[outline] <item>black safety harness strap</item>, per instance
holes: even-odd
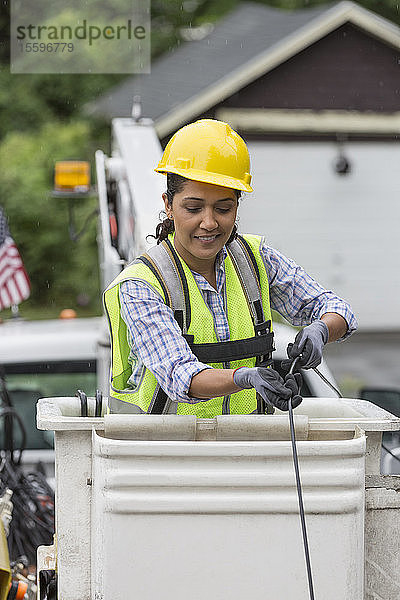
[[[168,238],[163,242],[167,250],[176,267],[177,272],[179,277],[179,282],[181,286],[183,294],[184,300],[184,307],[178,307],[172,306],[174,312],[180,308],[184,308],[184,318],[185,318],[183,326],[180,325],[182,331],[185,333],[187,332],[190,326],[191,320],[191,306],[190,299],[189,290],[186,277],[180,260],[176,251],[173,245]]]
[[[163,414],[166,407],[168,403],[168,397],[166,393],[158,383],[156,391],[155,398],[149,410],[150,414]]]
[[[270,352],[274,349],[273,342],[273,333],[265,333],[259,336],[235,341],[225,341],[217,343],[209,343],[195,344],[193,335],[182,334],[190,348],[200,362],[211,363],[221,363],[262,356]]]
[[[253,252],[246,239],[242,236],[238,235],[234,243],[230,245],[228,251],[245,292],[253,319],[256,337],[261,337],[271,332],[271,321],[265,321],[264,316],[262,302],[261,279],[257,262]],[[272,352],[274,348],[272,341],[272,348],[266,347],[264,355],[256,354],[256,366],[269,367],[272,363]],[[265,414],[265,412],[274,412],[273,406],[267,404],[258,392],[257,395],[257,410],[258,414]]]
[[[190,318],[190,302],[186,278],[183,272],[183,280],[182,277],[182,271],[178,270],[177,262],[182,270],[179,261],[174,260],[175,249],[168,248],[166,239],[164,248],[157,246],[153,248],[147,253],[138,257],[133,261],[134,263],[141,262],[147,266],[152,272],[158,281],[163,292],[167,306],[171,308],[176,305],[189,307],[189,320]],[[158,383],[153,398],[148,411],[151,414],[163,414],[169,402],[168,396]],[[182,310],[175,310],[174,315],[182,332],[185,328],[184,315],[187,316],[187,312]],[[166,279],[174,281],[175,285],[167,286]],[[185,288],[187,291],[187,299],[185,295]],[[182,285],[184,280],[186,286]],[[164,273],[166,277],[161,274]]]

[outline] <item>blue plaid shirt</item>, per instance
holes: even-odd
[[[128,327],[128,341],[131,348],[129,359],[132,369],[129,386],[136,389],[145,367],[152,372],[163,389],[172,400],[181,402],[194,403],[205,400],[187,396],[192,377],[209,366],[200,362],[191,351],[170,309],[158,293],[143,281],[126,281],[120,285],[121,315]],[[340,314],[348,323],[348,330],[343,339],[351,335],[358,325],[349,304],[320,285],[292,260],[287,258],[276,250],[264,244],[261,248],[268,274],[271,307],[296,326],[305,326],[328,312]],[[228,341],[230,337],[227,316],[224,309],[223,290],[225,283],[224,261],[227,253],[224,247],[216,258],[216,291],[201,274],[192,272],[197,284],[213,316],[216,334],[220,341]]]

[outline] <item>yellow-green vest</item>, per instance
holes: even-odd
[[[119,291],[120,283],[129,280],[139,280],[147,282],[170,306],[167,284],[162,285],[162,274],[158,271],[150,256],[145,254],[121,272],[109,286],[104,294],[104,302],[109,321],[112,349],[112,358],[110,384],[110,398],[119,404],[118,412],[152,412],[160,387],[154,375],[148,370],[144,368],[140,383],[136,389],[129,388],[128,381],[132,371],[128,360],[130,349],[128,344],[127,327],[121,316]],[[244,290],[252,276],[246,275],[247,282],[243,280],[243,267],[239,268],[239,264],[228,244],[225,262],[226,288],[225,304],[231,340],[247,340],[255,337],[255,328],[252,316],[255,308],[249,307],[249,295]],[[163,243],[169,253],[173,253],[178,266],[182,269],[186,280],[190,301],[190,326],[184,331],[195,344],[218,343],[212,314],[206,303],[190,269],[174,250],[173,243],[173,234],[168,241]],[[249,414],[257,411],[257,400],[255,390],[245,389],[225,397],[219,397],[194,403],[168,401],[163,411],[183,415],[195,415],[199,417],[208,418],[222,414]],[[249,268],[258,287],[258,310],[262,301],[262,314],[264,322],[271,328],[271,316],[268,279],[266,270],[260,250],[262,238],[254,235],[240,236],[241,243],[235,242],[248,257]],[[236,368],[240,366],[254,367],[256,363],[256,357],[250,357],[223,363],[213,363],[207,360],[202,360],[215,368]]]

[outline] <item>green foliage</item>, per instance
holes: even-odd
[[[30,93],[30,87],[27,83],[26,76],[20,75],[14,76],[4,69],[0,74],[0,140],[9,131],[15,129],[26,130],[41,127],[51,116],[51,111],[38,93]]]
[[[19,248],[32,283],[32,296],[26,303],[52,310],[54,305],[76,307],[78,294],[88,295],[92,311],[99,312],[99,285],[96,240],[96,221],[92,221],[87,232],[78,243],[74,244],[68,237],[68,215],[65,200],[51,198],[52,181],[54,162],[61,159],[76,158],[91,160],[94,152],[89,125],[81,121],[62,125],[55,122],[46,123],[38,132],[27,134],[13,132],[7,136],[0,148],[0,161],[4,167],[0,173],[0,202],[9,218],[11,233]],[[76,212],[78,226],[96,206],[96,198],[78,201]]]
[[[207,22],[215,22],[225,14],[234,8],[241,0],[151,0],[151,34],[152,56],[154,58],[180,44],[181,40],[181,29],[193,26],[197,26]]]
[[[59,119],[65,121],[73,117],[80,118],[83,105],[105,91],[109,86],[117,84],[122,79],[121,75],[90,75],[78,74],[74,75],[50,74],[46,75],[26,74],[11,74],[6,67],[0,74],[0,140],[8,132],[15,130],[20,131],[25,131],[38,129],[51,120]]]

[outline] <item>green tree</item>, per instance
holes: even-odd
[[[62,125],[50,121],[37,132],[29,134],[14,132],[7,136],[0,147],[0,161],[4,167],[0,173],[0,202],[9,218],[11,233],[18,246],[32,283],[32,296],[21,308],[39,307],[51,314],[64,306],[76,307],[78,294],[84,294],[89,298],[91,311],[100,311],[98,265],[96,241],[96,220],[92,220],[87,232],[78,243],[73,243],[68,237],[68,214],[65,200],[51,198],[50,193],[53,186],[52,181],[54,162],[61,159],[78,158],[91,160],[94,152],[89,125],[83,121]],[[97,200],[93,198],[80,200],[76,208],[77,224],[82,224],[90,212],[96,208]]]

